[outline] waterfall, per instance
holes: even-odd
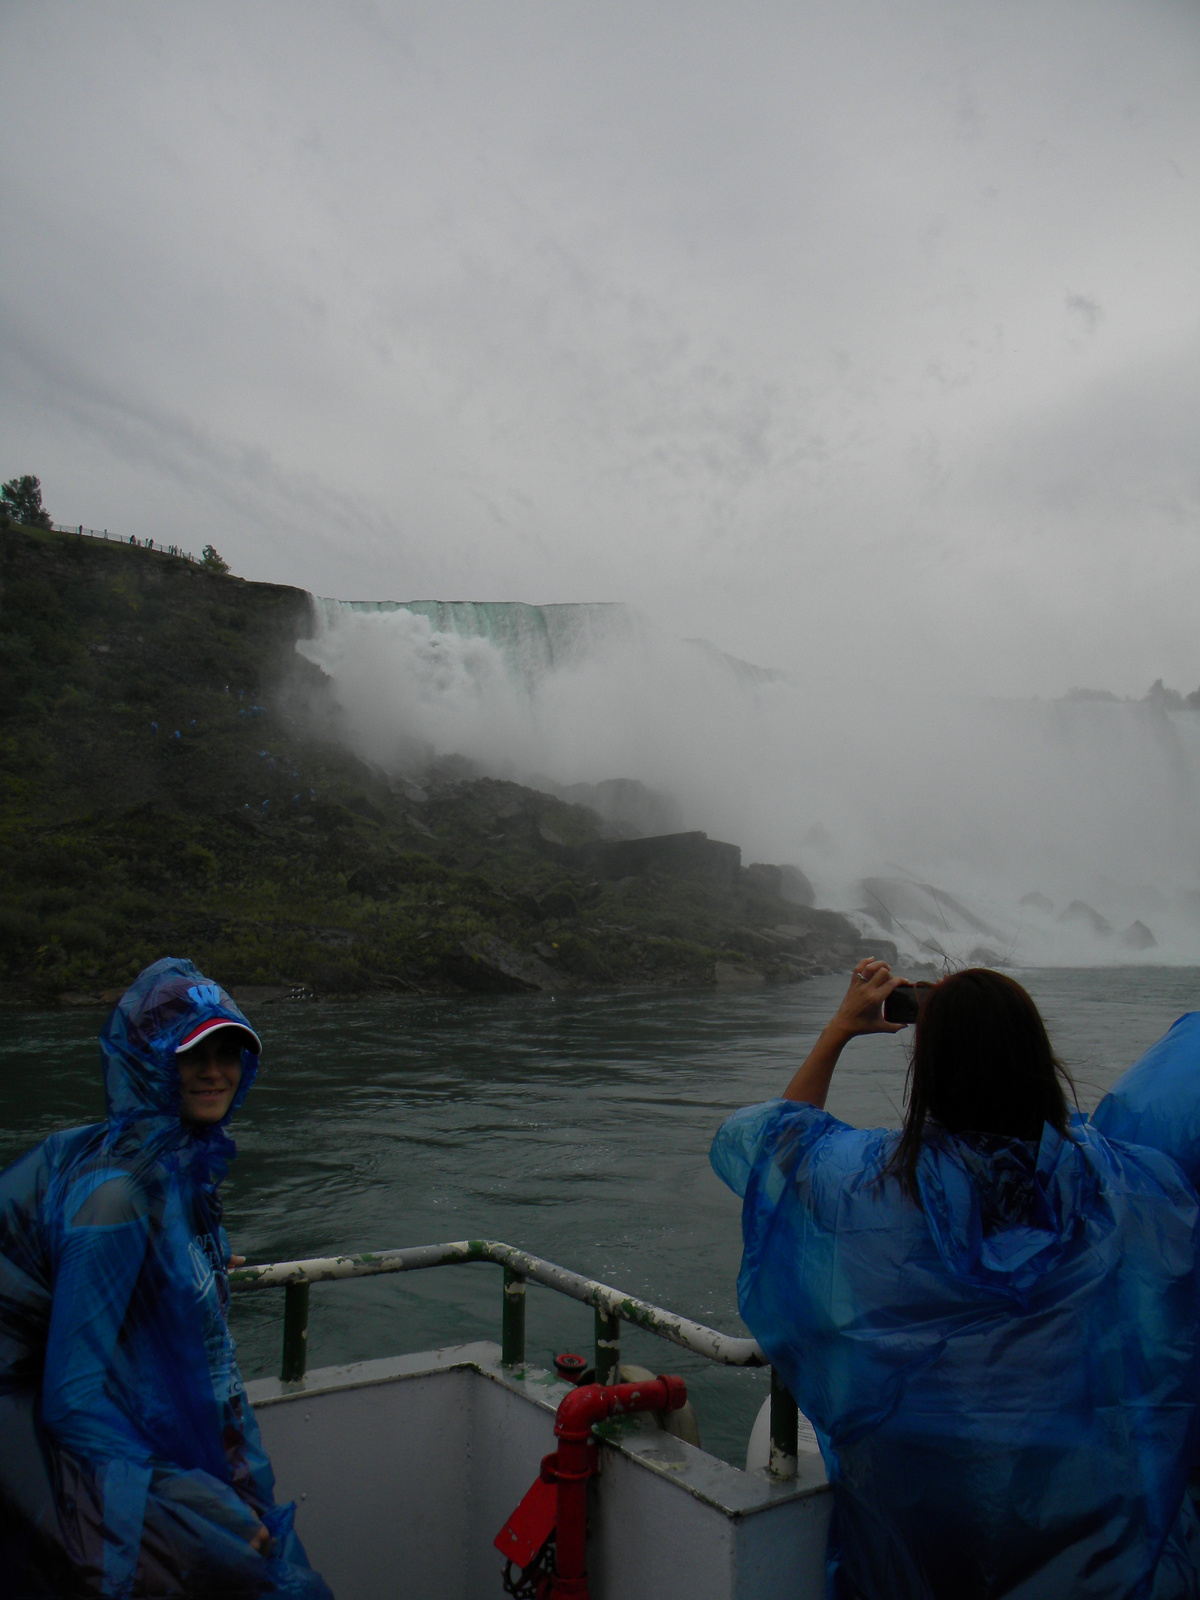
[[[360,615],[384,616],[403,611],[428,620],[431,635],[485,641],[498,653],[511,677],[532,691],[540,680],[557,669],[568,668],[617,646],[632,644],[650,631],[650,625],[638,610],[620,603],[560,604],[536,606],[520,602],[488,602],[423,600],[404,602],[343,601],[324,599],[317,601],[326,627],[336,627],[340,617]]]

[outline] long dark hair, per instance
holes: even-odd
[[[927,1122],[932,1119],[952,1133],[991,1134],[1037,1141],[1047,1123],[1065,1136],[1069,1112],[1064,1085],[1075,1097],[1072,1079],[1054,1054],[1041,1017],[1027,990],[1006,975],[984,968],[971,968],[947,976],[929,990],[917,1022],[909,1076],[906,1114],[901,1138],[886,1170],[896,1175],[905,1193],[917,1200],[916,1169]]]

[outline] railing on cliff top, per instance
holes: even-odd
[[[285,1288],[283,1347],[280,1377],[284,1383],[301,1382],[306,1372],[309,1290],[311,1283],[480,1262],[502,1266],[501,1359],[504,1366],[519,1367],[525,1364],[525,1294],[528,1281],[595,1307],[594,1380],[602,1384],[620,1382],[620,1327],[622,1319],[715,1363],[739,1368],[769,1365],[765,1355],[755,1340],[728,1335],[499,1241],[469,1240],[351,1255],[234,1268],[229,1274],[230,1290],[245,1291],[276,1287]],[[794,1475],[798,1433],[796,1402],[771,1368],[771,1465],[777,1476]]]
[[[150,539],[139,540],[134,535],[122,536],[111,533],[106,529],[97,530],[78,525],[51,524],[53,531],[143,548],[189,561],[194,564],[199,564],[198,559],[192,553],[184,551],[176,545]]]

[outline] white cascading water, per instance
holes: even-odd
[[[418,777],[435,757],[462,754],[490,775],[568,785],[631,777],[677,800],[685,824],[742,845],[744,861],[795,862],[816,883],[820,902],[858,915],[864,931],[886,932],[910,959],[919,954],[1040,964],[1200,962],[1200,714],[1151,702],[920,700],[849,691],[829,682],[801,685],[725,655],[706,642],[669,639],[635,609],[619,605],[546,606],[463,602],[363,603],[316,601],[314,637],[299,648],[333,678],[357,751],[388,770]]]

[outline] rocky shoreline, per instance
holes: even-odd
[[[0,521],[0,1005],[100,1005],[161,954],[187,955],[234,990],[306,996],[569,991],[629,985],[690,986],[796,982],[894,947],[862,940],[848,919],[814,906],[811,887],[795,867],[742,863],[739,846],[678,829],[647,832],[648,820],[670,820],[670,807],[629,779],[553,791],[482,777],[449,758],[414,780],[369,766],[346,750],[331,681],[294,649],[314,625],[305,593],[209,571],[146,549],[83,539]]]
[[[537,842],[536,855],[555,864],[550,886],[528,862],[514,875],[521,851],[494,852],[484,866],[460,825],[455,840],[471,861],[464,870],[455,855],[408,852],[374,859],[347,875],[354,901],[378,914],[406,905],[414,886],[439,885],[442,894],[426,899],[407,959],[361,973],[358,982],[311,969],[306,977],[260,973],[275,981],[245,982],[226,972],[229,962],[202,961],[229,981],[234,997],[256,1005],[390,994],[505,993],[562,993],[618,986],[712,986],[738,988],[798,982],[819,974],[849,969],[863,954],[896,955],[888,941],[863,940],[844,917],[779,894],[780,869],[757,864],[743,869],[737,847],[692,833],[570,845],[536,816],[545,797],[515,785],[482,780],[455,787],[429,808],[436,821],[467,804],[478,816],[518,802],[535,819],[528,836]],[[109,1007],[117,1001],[124,986],[63,988],[52,994],[8,982],[1,995],[7,1006]],[[455,921],[463,900],[482,896],[493,901],[493,918],[457,940],[444,938],[446,920]],[[307,931],[328,947],[359,956],[366,942],[360,928],[346,924]],[[217,930],[194,925],[190,939],[184,920],[160,931],[164,950],[201,949]],[[255,925],[260,944],[274,931]],[[295,940],[295,927],[278,931]],[[436,938],[436,950],[419,949]],[[681,937],[684,919],[692,937]],[[577,827],[592,820],[585,811]]]

